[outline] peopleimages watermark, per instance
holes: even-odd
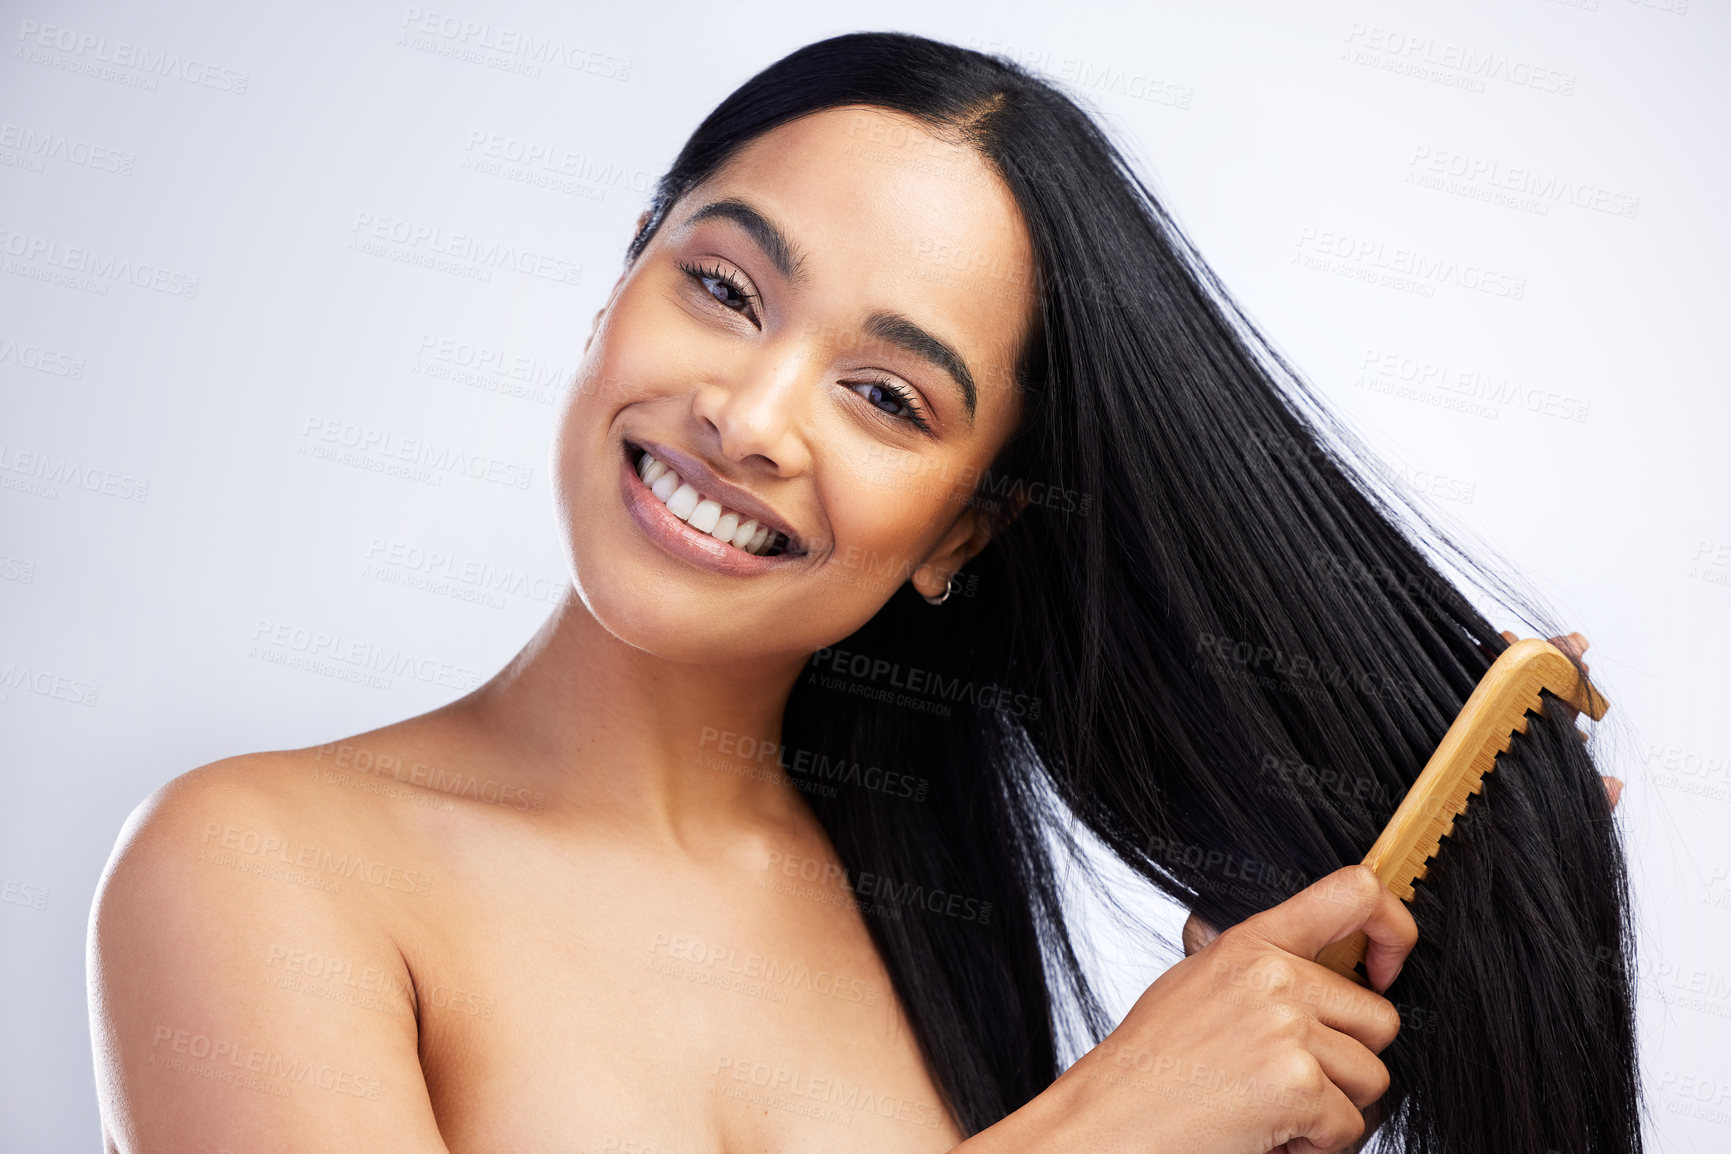
[[[1493,194],[1508,194],[1509,206],[1536,209],[1536,215],[1548,215],[1550,204],[1559,202],[1611,216],[1635,219],[1639,209],[1640,199],[1590,182],[1578,181],[1528,165],[1505,165],[1501,160],[1418,144],[1411,157],[1406,182],[1487,199]],[[1460,188],[1447,184],[1445,178],[1459,182]]]
[[[552,361],[532,354],[507,350],[481,342],[422,334],[412,373],[499,395],[546,405],[552,405],[559,389],[573,377],[576,366]]]
[[[149,497],[150,481],[46,451],[24,450],[0,441],[0,488],[12,489],[55,500],[59,497],[60,485],[118,499],[144,503]]]
[[[976,466],[951,467],[941,460],[874,445],[865,455],[865,463],[887,470],[890,476],[869,478],[873,484],[971,505],[990,513],[1034,508],[1081,516],[1090,514],[1094,495],[1053,482],[1027,478]]]
[[[0,903],[19,906],[37,911],[45,911],[51,891],[46,888],[6,877],[0,884]]]
[[[379,466],[374,471],[400,471],[411,479],[441,484],[444,476],[454,474],[507,487],[527,490],[533,478],[533,466],[503,460],[420,437],[403,437],[390,430],[375,429],[338,418],[309,415],[303,425],[301,454],[341,463]]]
[[[390,973],[378,966],[362,965],[339,956],[272,943],[268,948],[264,968],[277,972],[273,984],[278,989],[353,1007],[374,1010],[391,1016],[410,1013],[416,997],[411,979]]]
[[[143,45],[24,18],[17,38],[24,46],[17,56],[30,61],[154,92],[159,79],[178,79],[186,83],[236,95],[245,95],[250,79],[250,73],[166,50],[155,50]],[[62,53],[60,57],[50,56],[50,52]]]
[[[658,972],[750,996],[763,996],[766,991],[782,995],[770,1000],[785,1001],[789,989],[851,1003],[875,1006],[879,1000],[877,986],[859,977],[800,962],[788,962],[769,955],[726,946],[685,935],[656,932],[649,951],[652,960],[683,963],[691,969],[675,966]]]
[[[1432,599],[1440,599],[1453,594],[1452,588],[1431,574],[1417,571],[1399,571],[1381,562],[1370,564],[1356,557],[1343,557],[1325,549],[1317,549],[1312,552],[1308,573],[1314,577],[1328,577],[1345,585],[1380,588],[1387,592],[1416,597],[1421,594]]]
[[[1474,368],[1452,367],[1445,362],[1371,348],[1364,353],[1355,385],[1375,391],[1394,394],[1495,420],[1500,410],[1496,406],[1518,408],[1529,413],[1579,423],[1587,421],[1590,402],[1548,390],[1523,386]]]
[[[583,152],[575,152],[560,145],[479,129],[469,131],[463,168],[486,175],[493,175],[541,187],[602,200],[608,187],[622,188],[640,197],[648,194],[655,178],[648,170],[630,167]]]
[[[880,911],[894,915],[901,908],[915,909],[985,925],[990,925],[993,903],[937,887],[904,881],[898,882],[881,874],[868,871],[853,871],[842,865],[780,851],[770,851],[766,867],[768,871],[809,883],[825,884],[836,883],[859,899],[876,902]]]
[[[449,272],[490,283],[493,269],[501,269],[553,283],[574,286],[581,283],[583,264],[520,246],[489,240],[472,233],[460,232],[388,215],[359,210],[351,227],[349,249],[438,271]]]
[[[306,1085],[344,1095],[377,1101],[381,1096],[383,1081],[314,1061],[293,1059],[268,1048],[251,1045],[243,1040],[156,1023],[147,1064],[200,1076],[211,1080],[288,1097],[290,1085]]]
[[[972,599],[978,590],[979,576],[928,564],[924,559],[896,553],[883,554],[874,549],[866,549],[851,544],[835,549],[825,565],[817,571],[819,578],[848,587],[888,591],[911,579],[923,568],[930,568],[934,577],[953,583],[953,595]]]
[[[1576,74],[1479,47],[1378,25],[1352,21],[1348,27],[1344,60],[1469,91],[1484,92],[1488,80],[1562,96],[1574,95]]]
[[[0,164],[43,173],[47,161],[58,161],[72,166],[115,175],[131,176],[137,163],[135,154],[75,136],[7,121],[0,124],[0,153],[11,153],[16,160],[0,155]]]
[[[1699,537],[1687,576],[1706,583],[1725,587],[1731,584],[1731,542],[1721,542]]]
[[[478,671],[444,662],[422,658],[410,651],[268,618],[259,618],[256,623],[249,655],[268,661],[267,652],[290,653],[337,662],[363,673],[411,677],[422,682],[460,690],[476,689],[483,681]]]
[[[1198,634],[1195,650],[1197,663],[1231,679],[1252,678],[1260,685],[1270,688],[1292,687],[1290,691],[1303,693],[1320,689],[1345,687],[1373,696],[1384,696],[1404,702],[1412,691],[1411,686],[1388,675],[1350,669],[1331,660],[1301,654],[1291,655],[1269,645],[1203,632]],[[1260,672],[1266,664],[1268,675]]]
[[[450,551],[373,536],[365,553],[361,575],[404,588],[415,588],[464,601],[503,609],[506,595],[551,605],[562,601],[570,588],[570,577],[537,575],[512,567],[501,567],[480,558],[463,558]]]
[[[74,380],[83,380],[87,362],[84,357],[52,349],[39,344],[23,342],[7,337],[0,337],[0,365],[11,364],[37,373]]]
[[[1241,882],[1245,885],[1220,887],[1251,899],[1262,899],[1272,892],[1293,894],[1309,886],[1315,879],[1296,869],[1242,856],[1227,850],[1190,843],[1158,835],[1151,835],[1142,849],[1151,860],[1168,868],[1181,867],[1227,882]]]
[[[546,797],[544,792],[481,778],[471,773],[432,766],[417,760],[374,751],[345,741],[320,745],[315,752],[315,760],[342,769],[417,786],[451,797],[458,797],[524,812],[541,812],[545,809]]]
[[[1041,699],[997,684],[977,685],[973,680],[833,647],[816,649],[809,663],[813,672],[807,675],[822,686],[914,708],[938,707],[947,716],[950,702],[965,703],[980,709],[995,709],[1019,717],[1039,718],[1042,704]]]
[[[1673,789],[1696,797],[1723,802],[1731,799],[1731,754],[1709,755],[1680,746],[1649,743],[1642,759],[1642,767],[1647,780],[1659,787]]]
[[[839,755],[833,758],[821,752],[795,748],[790,752],[789,746],[778,741],[706,726],[700,731],[699,751],[713,750],[748,767],[762,767],[766,762],[788,773],[798,788],[819,784],[840,784],[893,797],[924,801],[929,789],[929,780],[849,759]],[[718,768],[732,768],[721,762]],[[832,789],[826,796],[835,796]]]
[[[1048,74],[1067,84],[1128,96],[1135,99],[1183,110],[1190,107],[1195,92],[1192,87],[1160,78],[1152,72],[1128,69],[1069,56],[1054,58],[1050,50],[1028,48],[1002,41],[970,36],[966,46],[984,53],[1006,57],[1025,67]]]
[[[1257,792],[1264,795],[1282,797],[1301,802],[1317,801],[1338,813],[1351,813],[1366,818],[1392,812],[1409,791],[1405,787],[1394,789],[1374,778],[1347,773],[1331,768],[1318,768],[1298,758],[1267,753],[1262,758]]]
[[[268,867],[284,866],[323,876],[313,888],[340,893],[340,880],[358,880],[385,890],[425,895],[430,891],[431,876],[425,871],[418,871],[346,851],[340,853],[321,845],[291,841],[280,836],[213,822],[205,824],[198,860],[210,864],[243,867],[249,862]],[[260,869],[242,868],[242,872],[259,873]],[[278,879],[300,881],[298,877]]]
[[[542,66],[555,66],[568,71],[621,82],[629,81],[633,61],[531,31],[409,6],[401,22],[400,45],[538,79]]]
[[[937,1128],[943,1115],[941,1107],[867,1089],[840,1076],[816,1076],[801,1070],[740,1057],[723,1056],[716,1060],[713,1092],[758,1106],[769,1107],[847,1125],[855,1113],[893,1119],[917,1126]],[[745,1084],[737,1088],[726,1085],[729,1081]]]
[[[199,277],[156,264],[84,245],[66,245],[57,239],[0,228],[0,252],[8,258],[3,269],[10,274],[106,297],[110,284],[124,284],[184,299],[197,299],[200,285]]]
[[[97,706],[101,686],[69,674],[55,672],[17,662],[12,662],[0,668],[0,704],[8,704],[14,691],[20,691],[88,707]]]
[[[1431,254],[1411,246],[1393,245],[1371,237],[1306,226],[1300,229],[1293,262],[1305,267],[1371,282],[1425,296],[1434,296],[1437,284],[1445,284],[1499,298],[1516,301],[1524,299],[1528,278],[1474,262]]]

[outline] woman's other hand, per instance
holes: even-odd
[[[1182,927],[1181,938],[1186,956],[1193,955],[1207,946],[1219,936],[1219,932],[1192,913]],[[1590,644],[1584,635],[1576,631],[1569,634],[1550,638],[1551,643],[1572,657],[1580,659]],[[1624,783],[1614,776],[1602,775],[1611,809],[1617,805]],[[1519,638],[1511,631],[1504,630],[1500,635],[1511,644]],[[1367,1119],[1367,1130],[1380,1122],[1381,1118]],[[1570,708],[1570,720],[1578,712]],[[1591,668],[1582,659],[1583,668]]]
[[[1583,634],[1576,631],[1568,634],[1549,638],[1550,643],[1571,657],[1581,661],[1582,668],[1590,671],[1590,665],[1584,661],[1584,654],[1590,643]],[[1623,782],[1614,776],[1603,775],[1611,808],[1615,808],[1623,788]],[[1562,703],[1568,719],[1572,722],[1579,712],[1572,707]],[[1512,631],[1504,630],[1500,635],[1511,644],[1518,639]]]
[[[1394,1039],[1401,1022],[1390,1001],[1312,960],[1325,946],[1361,930],[1371,939],[1365,963],[1375,990],[1387,989],[1418,936],[1409,911],[1365,867],[1354,865],[1330,874],[1281,904],[1242,921],[1169,969],[1144,992],[1119,1026],[1028,1105],[963,1146],[967,1150],[1097,1149],[1127,1152],[1200,1148],[1225,1154],[1262,1154],[1274,1148],[1296,1154],[1339,1150],[1357,1140],[1365,1129],[1362,1111],[1385,1093],[1389,1075],[1377,1055]]]

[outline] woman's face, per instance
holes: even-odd
[[[591,612],[615,637],[672,660],[710,662],[813,651],[853,633],[907,580],[930,595],[986,541],[982,518],[967,501],[1020,416],[1012,367],[1034,317],[1032,250],[1011,193],[974,151],[930,136],[909,116],[870,107],[843,107],[802,117],[752,140],[721,172],[683,197],[612,291],[567,398],[555,450],[557,500],[577,588]],[[645,484],[638,469],[645,450],[659,461]]]

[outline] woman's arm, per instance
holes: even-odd
[[[955,1148],[958,1154],[1027,1154],[1060,1148],[1106,1154],[1163,1154],[1180,1150],[1222,1154],[1262,1154],[1278,1148],[1292,1154],[1339,1150],[1358,1141],[1366,1128],[1361,1111],[1382,1096],[1388,1085],[1388,1073],[1377,1056],[1394,1038],[1401,1022],[1391,1002],[1311,960],[1325,945],[1361,930],[1372,939],[1365,964],[1375,989],[1387,989],[1417,938],[1416,927],[1407,908],[1360,865],[1327,876],[1292,898],[1233,927],[1168,970],[1143,994],[1118,1028],[1024,1107]]]
[[[419,1063],[415,998],[408,968],[395,945],[368,915],[368,895],[304,884],[315,875],[286,868],[262,847],[302,829],[290,799],[248,781],[230,762],[186,775],[160,790],[129,819],[98,889],[89,932],[88,971],[92,1031],[106,1148],[128,1154],[168,1154],[188,1150],[251,1152],[268,1149],[445,1154]]]

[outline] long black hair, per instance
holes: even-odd
[[[756,136],[804,114],[853,103],[898,111],[977,150],[1012,192],[1033,243],[1038,316],[1016,367],[1024,419],[972,499],[997,533],[961,576],[959,593],[935,610],[905,585],[854,635],[815,655],[787,702],[781,743],[790,771],[864,764],[920,788],[826,788],[807,792],[841,859],[936,1081],[966,1133],[976,1133],[1026,1102],[1060,1074],[1070,1030],[1098,1039],[1110,1028],[1067,928],[1053,833],[1075,819],[1135,871],[1221,929],[1362,857],[1504,641],[1456,582],[1473,582],[1550,636],[1555,624],[1512,580],[1488,571],[1401,494],[1238,307],[1102,128],[1065,92],[1007,59],[903,33],[856,33],[804,46],[749,79],[704,119],[655,188],[648,218],[626,254],[633,262],[678,201]],[[1601,781],[1567,714],[1551,706],[1502,757],[1411,902],[1422,937],[1390,993],[1405,1025],[1384,1056],[1392,1075],[1390,1135],[1409,1152],[1632,1151],[1640,1147],[1631,979],[1633,949],[1624,861]]]

